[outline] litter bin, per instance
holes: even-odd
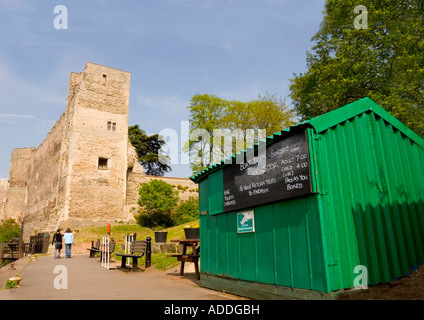
[[[155,242],[158,243],[165,243],[167,240],[167,236],[168,232],[166,231],[155,231]]]

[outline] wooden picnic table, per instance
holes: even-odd
[[[190,262],[194,263],[195,267],[196,278],[199,280],[200,279],[200,275],[198,263],[199,257],[198,251],[200,239],[184,239],[178,240],[174,239],[169,241],[173,242],[177,242],[182,245],[183,245],[183,249],[182,254],[177,254],[167,255],[170,257],[176,257],[178,261],[181,261],[180,275],[184,275],[184,270],[185,262]],[[187,248],[188,248],[190,247],[192,248],[192,252],[188,254],[187,252]]]

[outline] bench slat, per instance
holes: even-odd
[[[137,253],[144,254],[146,247],[146,240],[137,240],[139,241],[135,241],[131,242],[130,249],[131,254],[135,254]]]
[[[144,253],[140,255],[134,254],[130,254],[116,253],[117,256],[120,256],[124,258],[128,257],[132,258],[134,257],[139,258],[143,257]]]
[[[126,258],[132,258],[132,270],[135,271],[137,270],[137,263],[138,259],[143,257],[145,253],[146,249],[146,240],[137,240],[139,241],[135,241],[131,242],[130,247],[130,252],[132,253],[116,253],[116,255],[122,257],[121,264],[121,268],[124,269],[126,268],[125,263]]]

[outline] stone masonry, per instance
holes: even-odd
[[[66,110],[38,148],[15,149],[11,154],[10,175],[9,180],[0,180],[0,216],[2,220],[12,218],[24,223],[24,238],[28,239],[34,232],[50,232],[58,228],[79,228],[87,226],[97,226],[122,222],[133,222],[137,207],[138,189],[141,183],[153,179],[164,179],[169,183],[180,188],[181,198],[185,200],[191,195],[197,197],[196,185],[188,179],[154,177],[146,176],[142,167],[138,162],[135,151],[128,138],[128,128],[130,73],[88,62],[83,73],[71,73],[69,84]]]

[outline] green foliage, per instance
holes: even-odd
[[[139,163],[144,167],[146,174],[150,175],[159,176],[163,176],[167,172],[171,171],[171,167],[169,165],[169,157],[160,153],[160,149],[165,143],[158,134],[156,134],[149,136],[146,134],[144,130],[140,129],[138,125],[134,125],[129,127],[128,131],[129,137],[131,143],[134,147],[137,153]]]
[[[199,215],[199,210],[198,199],[190,196],[188,200],[181,203],[178,208],[175,215],[175,223],[178,225],[182,224],[198,219]]]
[[[4,287],[5,289],[9,289],[16,288],[17,287],[17,283],[14,281],[8,279],[5,283]]]
[[[0,243],[4,243],[8,242],[11,238],[18,237],[20,236],[21,230],[20,226],[19,225],[16,221],[16,220],[11,218],[7,220],[6,220],[0,224]]]
[[[307,71],[303,74],[295,75],[291,82],[291,96],[297,113],[303,120],[323,114],[364,97],[368,96],[420,135],[424,136],[424,70],[424,2],[420,0],[366,0],[359,3],[353,0],[340,1],[327,0],[324,19],[319,30],[313,38],[314,44],[311,53],[307,53]],[[368,27],[364,29],[355,29],[354,20],[360,15],[353,10],[359,4],[366,6],[368,14]]]
[[[261,96],[256,100],[252,100],[247,102],[231,101],[222,120],[223,127],[233,130],[240,129],[246,138],[247,130],[252,130],[266,129],[266,136],[268,136],[294,124],[292,120],[293,116],[292,111],[287,107],[284,100],[274,95],[267,95],[263,97]]]
[[[204,94],[197,94],[190,100],[190,116],[189,120],[190,124],[190,140],[185,146],[185,150],[190,152],[190,164],[193,174],[197,173],[212,165],[253,144],[258,139],[248,139],[249,133],[255,130],[264,129],[266,136],[279,131],[293,124],[292,117],[292,112],[287,107],[285,103],[282,99],[272,95],[260,96],[258,100],[252,100],[247,102],[243,102],[235,100],[230,101],[218,97],[214,95]],[[231,144],[228,149],[225,149],[225,143],[221,143],[227,137],[234,137],[235,142],[231,140]],[[221,130],[221,135],[216,134],[217,130]]]
[[[174,225],[172,211],[178,205],[178,191],[174,190],[171,185],[161,180],[155,179],[142,184],[139,190],[140,197],[139,204],[141,206],[140,213],[136,218],[138,223],[142,226],[155,228],[162,227],[168,227]]]

